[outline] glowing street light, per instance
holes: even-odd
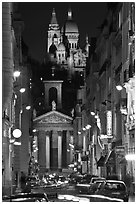
[[[17,138],[21,137],[22,133],[20,129],[15,129],[12,134],[13,134],[14,137]]]
[[[116,88],[119,92],[120,91],[124,88],[120,85],[117,85]]]
[[[19,77],[20,75],[20,71],[16,71],[13,73],[14,77]]]
[[[95,113],[91,111],[91,113],[90,111],[91,115],[93,115],[94,117]]]
[[[81,131],[78,131],[78,134],[81,134]]]
[[[29,104],[27,107],[26,105],[26,110],[30,110],[31,108],[31,106]]]
[[[25,88],[21,88],[20,91],[22,93],[24,93],[26,89]]]
[[[90,129],[91,127],[91,125],[87,124],[86,127],[86,129]]]

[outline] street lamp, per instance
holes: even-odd
[[[33,132],[36,132],[36,129],[33,129]]]
[[[96,114],[92,111],[90,112],[93,117],[94,115]]]
[[[26,89],[25,88],[21,88],[20,91],[22,93],[24,93]]]
[[[117,85],[116,88],[119,92],[120,91],[124,88],[120,85]]]
[[[87,124],[86,127],[87,130],[91,128],[91,125]]]
[[[31,106],[29,104],[27,107],[26,105],[26,110],[30,110],[31,108]]]
[[[20,75],[20,71],[17,70],[13,73],[14,77],[19,77]]]
[[[20,129],[17,129],[13,130],[13,136],[16,138],[20,138],[22,134],[22,133]]]

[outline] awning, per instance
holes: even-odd
[[[105,164],[106,156],[101,156],[99,160],[97,162],[97,167],[103,167]]]
[[[115,164],[115,157],[116,155],[114,150],[113,150],[109,152],[106,158],[105,164],[110,165]]]
[[[105,156],[101,156],[99,160],[97,162],[97,167],[101,167],[107,164],[107,165],[110,164],[108,165],[115,164],[115,153],[113,150],[111,151],[106,155]]]

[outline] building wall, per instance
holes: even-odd
[[[90,72],[88,76],[86,76],[86,84],[85,84],[87,93],[86,98],[87,110],[88,114],[89,110],[99,114],[98,115],[100,120],[100,134],[107,135],[107,122],[106,111],[109,110],[112,112],[112,139],[102,140],[102,142],[105,146],[105,149],[101,151],[97,150],[99,154],[108,154],[110,150],[114,150],[121,145],[125,150],[130,147],[133,151],[134,130],[132,132],[132,141],[130,144],[129,128],[134,129],[134,119],[132,120],[132,125],[130,125],[129,118],[129,114],[133,119],[134,117],[134,114],[132,110],[132,116],[128,104],[134,104],[134,95],[135,97],[134,88],[134,49],[130,50],[131,46],[134,46],[134,24],[133,26],[134,18],[134,4],[130,3],[117,3],[115,7],[109,10],[103,27],[99,37],[98,37],[95,50],[90,59]],[[124,178],[125,175],[131,167],[131,162],[128,164],[120,164],[121,159],[125,157],[126,153],[119,152],[121,153],[116,153],[115,157],[116,159],[115,163],[116,167],[115,171],[119,176],[120,178]],[[123,90],[119,92],[116,88],[117,84],[125,85],[126,88],[123,87]],[[122,111],[124,107],[127,112],[127,117]],[[91,123],[95,128],[97,124],[97,120],[94,125],[94,119]],[[134,173],[134,165],[132,161],[132,176]],[[129,56],[132,61],[132,66],[129,66]],[[108,175],[105,173],[112,173],[106,169],[103,175]],[[129,78],[129,69],[132,70],[131,73],[132,77]],[[132,99],[129,99],[129,95],[133,95]],[[124,170],[126,165],[126,171],[121,171],[122,167]],[[90,118],[91,116],[89,113],[86,117]],[[99,169],[103,168],[102,172],[104,171],[104,167],[99,167]],[[132,90],[127,88],[132,86]],[[130,37],[129,34],[129,29],[130,30]],[[99,159],[99,156],[96,158]],[[131,31],[132,26],[132,33]],[[95,63],[97,66],[96,68]]]
[[[21,39],[22,26],[23,26],[22,21],[19,21],[19,15],[17,14],[17,10],[16,3],[6,3],[6,2],[2,4],[3,6],[2,10],[3,14],[2,22],[3,24],[3,68],[2,66],[3,72],[3,94],[2,92],[3,98],[3,130],[2,134],[3,138],[3,142],[2,146],[3,150],[2,154],[3,160],[3,190],[2,194],[8,194],[13,193],[15,189],[14,187],[19,187],[19,180],[20,182],[19,174],[20,170],[25,171],[26,175],[28,172],[28,164],[27,162],[29,158],[28,150],[29,128],[29,116],[25,120],[26,124],[24,128],[25,132],[22,129],[22,139],[17,139],[13,138],[13,130],[17,128],[21,129],[20,118],[20,112],[22,108],[25,108],[24,105],[30,105],[28,104],[23,104],[23,102],[27,103],[29,101],[22,101],[21,94],[19,90],[25,83],[25,88],[29,88],[28,79],[26,76],[30,76],[27,73],[25,77],[25,81],[22,80],[20,76],[19,78],[13,76],[15,70],[22,71],[24,67],[23,66],[22,61],[24,61],[24,58],[22,54]],[[14,141],[20,142],[23,141],[23,146],[16,146]],[[30,100],[29,94],[25,97]],[[21,154],[24,158],[19,158]],[[18,21],[15,20],[18,15]]]

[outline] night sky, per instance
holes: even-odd
[[[103,21],[107,14],[107,9],[106,2],[23,2],[19,2],[19,4],[18,8],[20,13],[21,13],[21,17],[24,22],[25,26],[23,33],[23,38],[25,42],[29,49],[29,55],[33,58],[41,62],[42,62],[44,57],[47,50],[47,34],[48,28],[51,18],[53,8],[55,8],[58,24],[59,24],[61,28],[67,19],[67,14],[68,8],[72,8],[73,19],[76,23],[78,25],[80,37],[80,46],[84,46],[86,34],[88,34],[89,38],[98,36],[99,32],[99,28],[103,22]]]

